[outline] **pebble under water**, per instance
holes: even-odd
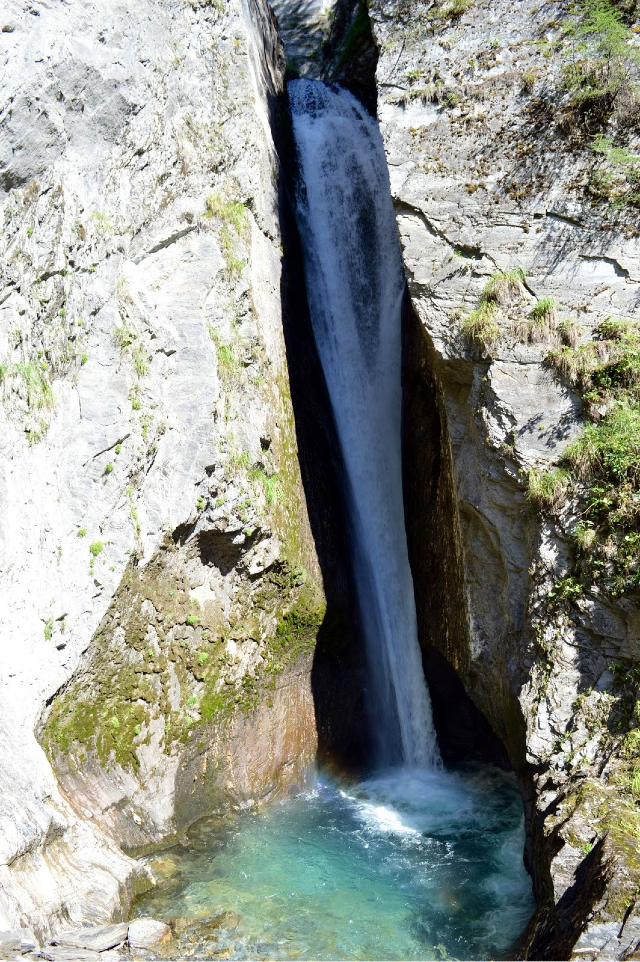
[[[312,790],[262,808],[202,820],[173,849],[147,859],[159,885],[136,902],[135,913],[170,921],[176,937],[166,951],[173,957],[244,959],[358,960],[469,959],[504,958],[534,909],[530,880],[523,865],[524,828],[521,803],[514,777],[484,765],[454,772],[397,770],[350,787],[321,776]]]

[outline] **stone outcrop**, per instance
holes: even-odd
[[[181,2],[32,4],[11,0],[0,13],[0,218],[0,422],[2,702],[0,706],[0,929],[32,928],[41,940],[72,924],[122,918],[134,892],[152,883],[147,871],[119,847],[141,847],[171,836],[212,806],[246,803],[297,784],[314,755],[316,742],[310,659],[325,608],[301,483],[282,329],[278,168],[269,122],[284,67],[272,16],[264,4]]]
[[[634,673],[640,645],[638,609],[632,595],[617,602],[595,587],[571,601],[572,538],[577,520],[574,503],[542,520],[526,498],[526,471],[555,462],[584,425],[579,398],[543,363],[554,339],[522,337],[522,322],[543,297],[555,297],[563,316],[576,316],[585,337],[608,315],[634,316],[640,294],[640,250],[633,211],[615,215],[586,190],[593,161],[589,137],[576,144],[561,80],[562,48],[554,45],[569,14],[530,4],[411,4],[374,2],[369,9],[380,54],[377,71],[378,104],[411,299],[407,330],[406,408],[407,516],[425,661],[433,688],[444,676],[434,669],[441,663],[452,668],[501,740],[522,786],[528,835],[527,856],[539,908],[517,951],[528,958],[628,958],[638,950],[639,819],[629,783],[623,736],[636,727]],[[521,291],[502,313],[499,342],[485,352],[462,337],[460,321],[481,303],[481,292],[492,276],[522,267]],[[482,757],[482,748],[467,738],[468,757]]]

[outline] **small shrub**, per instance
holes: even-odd
[[[78,529],[77,534],[78,537],[83,538],[86,536],[87,532],[87,528],[86,527],[82,527]]]
[[[640,410],[623,403],[615,405],[603,418],[599,423],[586,425],[583,435],[566,448],[564,459],[581,479],[589,479],[601,475],[613,483],[619,483],[625,480],[632,480],[636,485],[640,480]]]
[[[120,325],[116,326],[114,333],[114,339],[121,351],[125,351],[134,344],[138,336],[137,332],[132,328],[126,318],[125,318]]]
[[[149,371],[149,359],[145,350],[141,345],[137,345],[133,351],[133,361],[136,372],[139,376],[143,376]]]
[[[92,542],[89,548],[90,552],[94,558],[96,557],[103,551],[104,547],[103,543],[100,541]]]
[[[621,11],[608,0],[584,0],[582,5],[583,15],[575,31],[575,40],[572,59],[563,69],[564,85],[572,93],[571,106],[588,126],[603,127],[616,109],[635,100],[634,77],[639,59],[639,52],[630,44],[633,34],[624,23]]]
[[[433,12],[436,17],[441,20],[447,20],[454,21],[460,18],[473,4],[473,0],[452,0],[443,7],[436,7]]]
[[[593,172],[590,178],[589,187],[590,192],[596,196],[613,199],[617,206],[627,205],[640,206],[640,155],[631,153],[627,148],[615,145],[613,141],[600,135],[595,138],[592,147],[594,152],[600,154],[612,169],[600,169]]]
[[[52,639],[53,633],[53,619],[49,618],[46,622],[44,628],[44,637],[47,641]]]
[[[521,79],[521,90],[523,94],[530,94],[534,89],[537,78],[537,73],[534,69],[530,69],[523,72]]]
[[[459,105],[461,99],[459,95],[454,91],[448,91],[442,96],[441,101],[443,107],[448,108],[453,108]]]
[[[83,352],[80,359],[81,366],[83,366],[87,363],[88,359],[88,354]]]
[[[193,626],[197,625],[198,621],[198,617],[194,614],[189,614],[186,620],[188,625]]]
[[[562,345],[570,347],[575,349],[578,343],[580,335],[580,329],[572,318],[564,318],[559,323],[557,327],[557,333]]]
[[[525,273],[522,267],[518,266],[507,271],[498,271],[494,273],[484,287],[480,297],[481,303],[494,303],[503,307],[508,306],[515,301],[521,299],[524,294],[524,287]]]
[[[110,462],[106,464],[104,471],[105,475],[109,474],[113,471],[114,467],[113,463]]]
[[[561,468],[546,470],[532,468],[527,472],[526,485],[526,495],[534,507],[541,512],[548,511],[556,511],[563,505],[568,493],[571,479],[569,472]]]
[[[198,510],[202,510],[206,507],[206,502],[204,497],[200,496],[197,500],[197,506]]]
[[[578,551],[583,554],[589,554],[593,549],[597,542],[597,533],[594,528],[592,523],[587,521],[580,521],[576,527],[575,532],[575,540]]]
[[[115,454],[118,455],[121,453],[122,448],[122,444],[121,443],[117,443],[115,447]]]
[[[501,336],[501,329],[496,319],[497,311],[496,305],[491,303],[481,303],[479,307],[468,314],[462,321],[461,330],[466,339],[481,350],[483,354],[490,355],[497,345]]]
[[[601,322],[598,328],[598,332],[601,337],[609,340],[618,341],[624,341],[635,340],[640,337],[640,330],[636,321],[626,318],[619,318],[614,320],[608,317],[605,321]]]

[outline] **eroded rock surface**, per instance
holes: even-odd
[[[30,925],[44,941],[62,926],[121,918],[135,891],[151,882],[145,869],[122,853],[120,845],[143,845],[167,837],[201,813],[200,805],[247,802],[301,779],[316,746],[309,659],[324,604],[299,474],[282,330],[278,174],[268,115],[284,69],[273,20],[266,6],[154,0],[134,5],[106,2],[55,4],[9,0],[0,13],[0,211],[3,227],[0,237],[0,491],[2,698],[0,709],[0,930]],[[60,783],[33,733],[36,724]]]

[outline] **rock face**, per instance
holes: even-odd
[[[121,918],[135,890],[151,883],[144,868],[123,854],[120,845],[143,846],[167,837],[213,806],[250,801],[298,783],[314,755],[316,740],[309,662],[325,607],[299,472],[282,328],[278,172],[268,117],[284,69],[272,18],[266,6],[153,0],[132,6],[100,1],[55,6],[11,0],[0,13],[0,215],[2,219],[0,285],[0,491],[2,698],[0,709],[0,930],[30,925],[43,940],[63,925]]]
[[[411,299],[407,329],[406,409],[407,516],[425,661],[432,659],[452,667],[503,743],[522,786],[528,833],[527,855],[539,908],[517,951],[528,958],[627,958],[640,943],[637,899],[639,826],[623,739],[636,727],[634,671],[640,652],[638,608],[632,595],[617,602],[595,587],[571,598],[572,544],[577,518],[572,504],[541,521],[525,494],[525,472],[555,462],[584,426],[582,407],[572,390],[542,362],[555,341],[551,332],[529,337],[527,324],[535,305],[552,296],[562,317],[576,317],[584,341],[606,316],[635,316],[640,295],[640,248],[634,211],[614,215],[585,190],[593,164],[592,139],[569,126],[572,117],[562,85],[563,52],[555,42],[569,22],[566,12],[549,22],[548,9],[530,4],[475,3],[426,6],[374,0],[370,12],[380,53],[377,71],[378,104]],[[517,295],[501,308],[497,340],[484,350],[462,337],[461,321],[482,304],[482,292],[493,277],[516,269]]]

